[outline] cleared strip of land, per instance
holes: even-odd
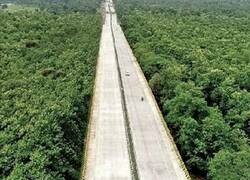
[[[178,151],[166,126],[153,95],[141,70],[117,21],[117,17],[112,2],[107,0],[105,9],[106,13],[105,23],[103,26],[103,30],[100,48],[100,56],[98,62],[95,91],[92,108],[90,131],[87,152],[87,160],[85,174],[85,179],[130,179],[134,178],[144,180],[160,180],[171,179],[176,180],[189,179],[189,176],[179,155]]]
[[[105,22],[103,26],[100,48],[97,70],[96,76],[95,89],[90,122],[89,136],[88,138],[86,167],[83,179],[94,180],[121,180],[132,179],[131,176],[130,164],[125,126],[124,112],[122,106],[122,101],[116,60],[110,24],[110,14],[106,14]]]

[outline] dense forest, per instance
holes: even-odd
[[[185,163],[191,173],[200,178],[220,180],[250,180],[250,149],[249,145],[250,129],[250,7],[250,1],[226,0],[222,1],[216,0],[175,0],[116,0],[116,5],[123,28],[130,44],[142,68],[156,98],[161,108],[167,123],[172,133]]]
[[[87,124],[88,113],[88,109],[92,92],[96,60],[99,46],[99,38],[101,30],[101,18],[99,13],[82,9],[81,12],[70,11],[68,10],[59,14],[51,13],[45,9],[41,11],[0,11],[0,123],[0,179],[18,180],[25,179],[78,179],[80,171],[85,132]],[[31,5],[38,8],[39,4],[34,3]],[[95,5],[98,1],[92,1]]]

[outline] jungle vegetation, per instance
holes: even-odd
[[[101,29],[101,19],[100,14],[95,11],[82,10],[77,12],[74,10],[63,11],[58,14],[45,10],[39,11],[21,11],[9,12],[0,10],[0,130],[0,179],[4,179],[11,180],[16,179],[20,180],[33,179],[78,179],[79,175],[83,151],[85,130],[87,125],[88,109],[92,92],[95,70],[96,60],[99,47],[99,40]]]
[[[250,1],[227,0],[223,1],[215,0],[179,0],[175,1],[171,0],[117,0],[116,5],[123,28],[131,46],[141,66],[164,115],[166,121],[173,135],[183,159],[191,174],[207,179],[224,180],[250,179],[250,149],[249,145],[250,129]]]

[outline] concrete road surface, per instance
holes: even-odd
[[[115,13],[113,15],[112,20],[112,24],[115,42],[115,46],[117,51],[118,59],[124,91],[127,113],[131,131],[135,154],[135,159],[137,166],[137,172],[139,179],[146,180],[164,180],[169,179],[173,180],[182,179],[187,179],[186,171],[182,166],[182,162],[179,158],[175,145],[172,140],[170,134],[168,134],[164,126],[162,117],[155,102],[155,100],[142,73],[138,64],[135,59],[123,33],[120,26],[117,22]]]
[[[112,179],[116,180],[123,179],[158,180],[179,180],[190,179],[185,167],[180,157],[177,149],[162,116],[160,111],[144,76],[131,50],[120,26],[117,22],[117,17],[111,0],[105,2],[106,19],[103,28],[97,71],[96,84],[92,108],[92,113],[90,121],[89,141],[88,142],[86,168],[82,177],[89,180],[101,179],[99,180]]]
[[[117,65],[117,61],[116,63],[114,48],[110,24],[110,15],[106,13],[106,18],[102,33],[96,77],[94,97],[92,107],[87,148],[87,157],[84,171],[82,179],[93,180],[130,180],[132,176],[131,175],[130,164],[127,141],[123,108],[122,109],[121,95]]]

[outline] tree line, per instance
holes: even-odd
[[[20,5],[24,5],[33,6],[38,8],[41,10],[45,10],[55,14],[69,12],[82,12],[95,13],[97,8],[99,8],[101,0],[3,0],[2,4],[3,3],[12,3]]]

